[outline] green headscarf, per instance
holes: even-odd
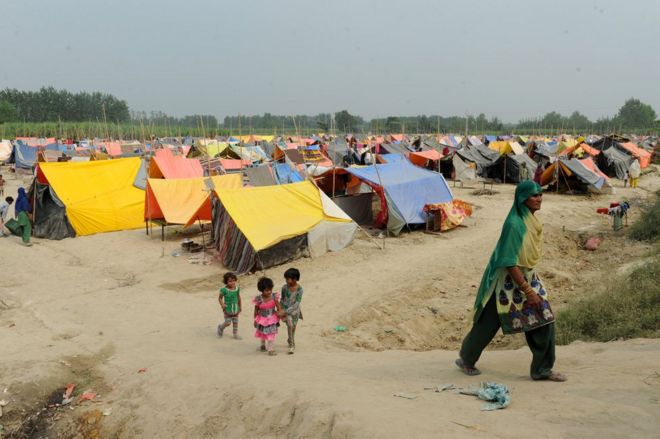
[[[520,265],[520,255],[525,252],[523,245],[526,236],[531,239],[526,240],[533,246],[538,246],[536,253],[540,256],[540,244],[542,240],[541,226],[524,203],[530,197],[543,192],[541,186],[535,182],[529,180],[521,182],[516,188],[514,203],[504,223],[499,240],[483,275],[474,305],[474,322],[478,320],[479,316],[490,296],[501,270],[513,266]],[[524,260],[530,259],[529,255],[525,253]]]

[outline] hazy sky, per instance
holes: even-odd
[[[46,84],[75,91],[105,91],[127,101],[132,110],[160,110],[175,116],[196,113],[213,114],[221,118],[229,114],[313,114],[347,109],[366,118],[394,115],[486,113],[512,123],[523,117],[534,117],[553,110],[566,114],[576,109],[593,118],[614,114],[627,98],[636,97],[660,110],[660,0],[451,0],[233,0],[0,0],[0,60],[0,88],[36,89]]]

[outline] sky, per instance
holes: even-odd
[[[211,114],[221,119],[226,115],[281,114],[313,114],[346,110],[367,119],[392,115],[485,115],[512,122],[554,111],[567,115],[576,109],[592,119],[614,115],[627,98],[636,97],[660,112],[660,0],[480,0],[231,0],[0,0],[0,60],[0,88],[34,90],[47,85],[74,91],[102,91],[126,100],[131,110],[162,111],[170,115]]]

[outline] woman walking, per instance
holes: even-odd
[[[482,352],[501,327],[504,334],[524,332],[527,343],[533,355],[530,371],[533,380],[566,381],[565,376],[552,370],[555,360],[555,338],[554,315],[548,301],[548,294],[535,269],[541,257],[543,236],[542,225],[535,215],[542,205],[542,189],[536,182],[524,181],[516,187],[514,203],[506,219],[498,242],[482,278],[475,302],[473,327],[464,339],[456,364],[466,375],[477,375],[481,373],[475,366]]]

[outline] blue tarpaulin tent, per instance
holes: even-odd
[[[402,161],[406,160],[404,156],[400,154],[393,154],[389,153],[391,154],[381,154],[380,157],[385,160],[386,163],[393,163]]]
[[[299,182],[303,181],[303,179],[298,172],[291,168],[288,164],[284,163],[275,163],[273,167],[279,184],[283,184]]]
[[[388,209],[387,231],[397,235],[406,224],[422,224],[427,221],[423,209],[425,204],[450,202],[454,199],[449,187],[441,174],[418,167],[404,159],[398,162],[365,167],[352,167],[345,169],[350,173],[377,186],[383,186]]]
[[[25,169],[32,169],[36,161],[37,161],[38,147],[32,147],[25,144],[21,140],[14,142],[14,146],[12,156],[10,159],[10,163],[14,163],[16,168]]]

